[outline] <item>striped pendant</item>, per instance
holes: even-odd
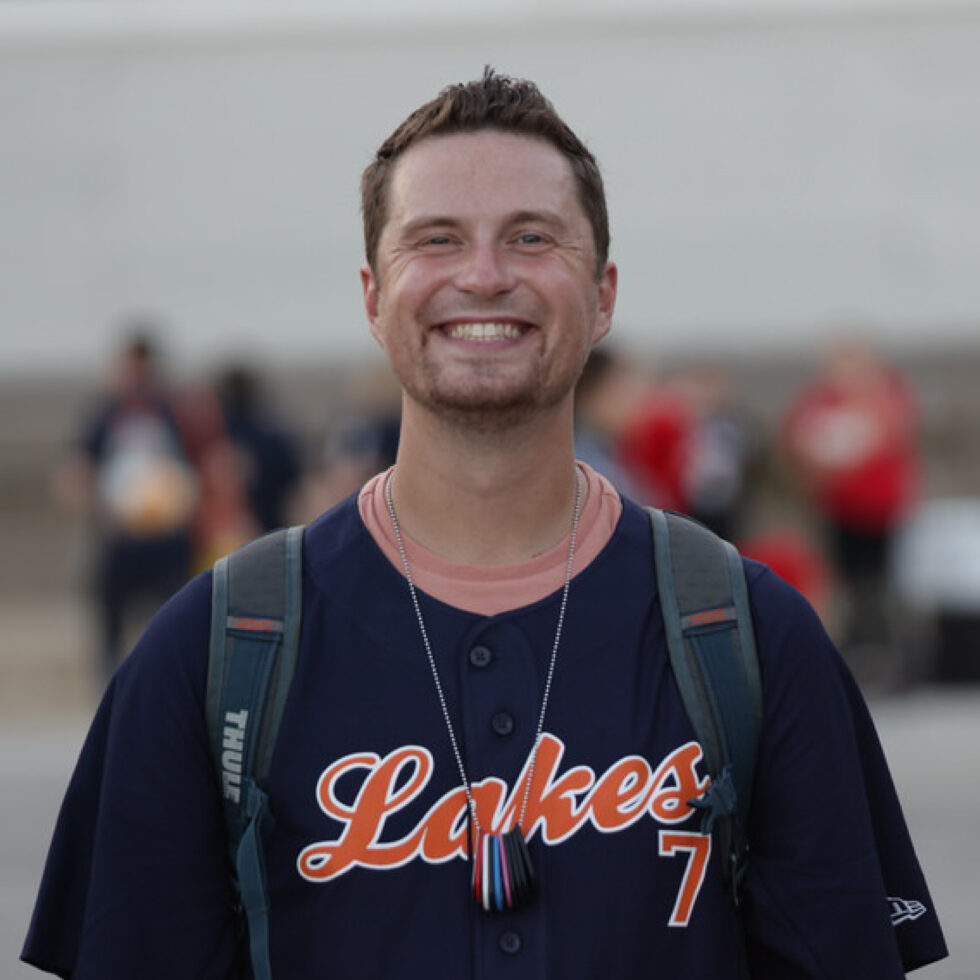
[[[531,862],[528,847],[520,826],[504,833],[486,833],[481,830],[475,830],[474,861],[472,883],[475,900],[484,910],[493,912],[510,911],[526,906],[536,894],[537,881]]]

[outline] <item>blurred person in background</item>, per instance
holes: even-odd
[[[301,457],[296,438],[275,415],[266,402],[260,378],[254,370],[242,365],[234,365],[220,373],[216,387],[222,411],[226,437],[237,452],[249,507],[259,533],[286,525],[289,505],[301,477]]]
[[[886,655],[893,644],[888,607],[889,556],[894,536],[906,519],[915,500],[919,478],[916,404],[910,388],[898,372],[880,359],[866,340],[856,336],[839,339],[830,350],[821,372],[791,405],[783,424],[782,443],[790,465],[802,483],[825,528],[829,548],[845,606],[842,643],[857,665]]]
[[[389,371],[372,368],[353,379],[353,388],[345,402],[345,408],[330,419],[322,444],[321,454],[305,483],[300,509],[305,519],[311,520],[357,491],[374,474],[394,464],[399,444],[400,414],[400,393]]]
[[[831,597],[833,577],[823,550],[817,541],[812,540],[807,528],[799,527],[792,523],[777,523],[740,539],[739,550],[746,557],[764,564],[804,596],[826,626],[832,618]]]
[[[719,365],[704,363],[693,366],[674,381],[689,403],[693,416],[682,479],[683,497],[682,510],[728,541],[738,541],[741,533],[742,512],[748,487],[749,471],[760,451],[754,426],[735,400],[730,377]]]
[[[619,428],[617,457],[639,485],[648,488],[649,499],[659,507],[690,515],[729,541],[737,537],[749,466],[757,454],[757,444],[753,429],[734,401],[729,378],[721,368],[707,363],[694,365],[648,387],[645,397],[636,399]]]
[[[208,382],[183,383],[177,394],[176,405],[183,429],[187,436],[199,478],[199,493],[192,524],[193,571],[198,572],[210,567],[218,558],[232,551],[254,537],[260,530],[258,519],[250,505],[247,486],[251,473],[249,458],[238,449],[227,433],[222,405],[215,387]]]
[[[73,454],[57,474],[56,493],[62,503],[93,518],[96,538],[91,587],[99,626],[101,672],[107,679],[122,657],[125,631],[133,612],[145,601],[157,605],[170,596],[187,578],[192,568],[192,534],[200,490],[200,476],[194,461],[193,441],[183,421],[185,414],[160,365],[157,328],[152,323],[133,323],[114,360],[108,389],[82,427]]]
[[[641,503],[652,504],[656,496],[639,469],[632,469],[621,459],[620,444],[626,427],[648,395],[650,384],[645,374],[630,360],[606,345],[593,348],[576,386],[575,409],[575,440],[576,456],[607,478],[621,493]]]
[[[697,420],[694,406],[683,388],[669,380],[659,380],[654,382],[626,421],[619,435],[618,456],[626,467],[650,490],[652,503],[664,509],[687,513],[690,506],[687,491],[687,480]]]

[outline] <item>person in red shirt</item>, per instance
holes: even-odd
[[[850,648],[888,645],[889,635],[886,599],[889,554],[892,538],[906,517],[915,498],[918,479],[918,453],[916,437],[916,408],[910,389],[898,373],[877,358],[868,344],[852,339],[834,346],[823,374],[805,390],[792,407],[785,421],[783,440],[790,463],[801,478],[827,529],[831,554],[848,600],[844,645]]]

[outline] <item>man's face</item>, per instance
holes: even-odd
[[[544,140],[485,130],[426,139],[405,152],[396,165],[388,190],[387,222],[380,237],[375,270],[362,270],[366,309],[374,336],[385,349],[408,398],[446,418],[482,428],[508,425],[532,417],[536,411],[568,400],[591,346],[609,330],[616,291],[616,269],[610,264],[597,280],[595,273],[596,256],[591,227],[579,201],[569,161]]]

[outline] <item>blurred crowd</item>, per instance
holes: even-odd
[[[667,375],[605,343],[593,352],[578,387],[576,427],[577,454],[636,501],[689,514],[767,565],[808,596],[863,683],[892,685],[912,679],[907,656],[901,654],[907,625],[893,586],[896,545],[920,497],[917,401],[907,381],[865,342],[852,336],[834,343],[808,383],[786,403],[777,429],[760,424],[745,407],[724,365],[706,360]],[[55,494],[62,505],[86,516],[95,531],[90,590],[98,624],[98,661],[103,677],[113,670],[144,617],[195,572],[249,539],[284,524],[308,521],[359,488],[374,473],[394,462],[398,437],[398,392],[389,379],[366,374],[354,404],[317,427],[283,418],[256,367],[229,363],[204,382],[175,381],[165,369],[156,328],[134,324],[116,354],[106,389],[79,424],[72,451],[56,476]]]
[[[744,555],[764,562],[808,597],[859,671],[896,670],[892,653],[898,642],[890,585],[893,543],[917,499],[919,461],[915,402],[908,385],[861,340],[850,338],[837,342],[805,388],[787,405],[777,433],[765,433],[739,402],[723,366],[704,362],[658,382],[634,361],[597,350],[581,380],[578,423],[579,455],[606,473],[637,500],[690,515],[739,546]],[[785,501],[781,507],[752,508],[760,479],[775,477]]]

